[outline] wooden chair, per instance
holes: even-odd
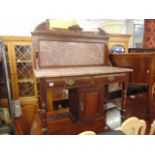
[[[149,135],[155,135],[155,120],[154,120],[151,125],[151,126],[150,130]]]
[[[84,131],[78,134],[79,135],[95,135],[97,134],[93,131]]]
[[[136,117],[133,117],[129,118],[122,123],[121,127],[120,127],[115,130],[120,130],[124,132],[125,134],[130,135],[144,135],[146,131],[146,122],[143,120],[141,120]]]

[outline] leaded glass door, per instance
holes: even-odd
[[[28,97],[35,96],[34,87],[34,79],[33,72],[32,55],[32,48],[31,43],[17,43],[19,44],[14,44],[15,62],[15,70],[17,78],[17,91],[18,97]]]

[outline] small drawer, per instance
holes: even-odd
[[[106,82],[119,82],[124,81],[124,80],[126,76],[124,74],[122,75],[116,75],[102,76],[103,75],[99,76],[95,76],[94,78],[94,82],[98,84]]]
[[[61,80],[46,80],[47,86],[50,87],[64,87],[65,83],[63,79]]]
[[[76,86],[76,87],[90,85],[91,83],[91,78],[89,77],[78,77],[80,78],[74,77],[76,78],[67,78],[69,79],[66,78],[64,82],[65,82],[65,86],[67,87],[71,87]]]
[[[76,86],[84,86],[82,85],[86,86],[84,85],[90,85],[91,83],[91,77],[80,77],[82,78],[77,78],[75,81]]]
[[[91,78],[89,77],[78,77],[80,78],[74,77],[67,77],[69,78],[58,79],[50,80],[46,80],[48,87],[65,87],[63,86],[68,87],[72,87],[89,85],[91,84]]]

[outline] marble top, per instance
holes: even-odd
[[[93,67],[76,67],[62,68],[42,69],[34,70],[34,73],[37,78],[52,77],[56,77],[73,76],[87,75],[98,74],[107,74],[120,73],[129,72],[133,71],[133,69],[125,68],[116,67],[104,66],[97,66]]]

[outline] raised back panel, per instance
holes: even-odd
[[[59,66],[59,67],[63,66],[76,66],[95,65],[103,65],[104,63],[104,57],[103,53],[104,49],[105,48],[103,43],[93,43],[73,42],[55,41],[49,41],[44,40],[40,41],[40,51],[39,55],[40,67],[42,68],[46,67],[50,67]]]
[[[62,67],[71,67],[92,66],[99,66],[107,64],[108,60],[108,54],[107,45],[109,37],[105,32],[100,30],[99,32],[87,32],[77,29],[69,29],[65,30],[61,29],[49,29],[48,25],[49,25],[48,21],[46,21],[37,26],[34,32],[32,32],[33,53],[34,63],[34,68],[36,69],[40,69]]]

